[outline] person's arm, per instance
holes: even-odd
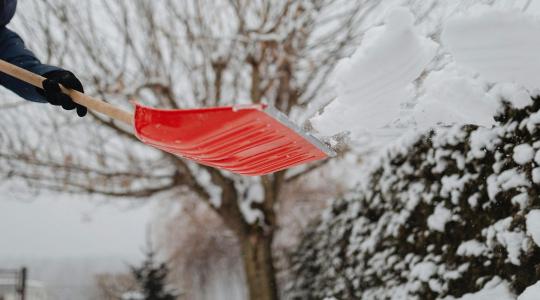
[[[0,30],[0,58],[8,62],[42,76],[49,72],[63,70],[60,68],[44,64],[41,63],[31,51],[27,49],[23,41],[19,36],[19,35],[5,27]],[[30,101],[48,103],[43,93],[39,93],[36,88],[29,84],[2,73],[0,73],[0,84],[17,94],[23,98]]]
[[[0,72],[0,84],[27,100],[37,102],[49,103],[53,105],[60,106],[67,110],[75,110],[80,117],[86,116],[87,111],[86,107],[77,104],[67,95],[62,93],[59,86],[61,84],[66,87],[80,92],[84,92],[82,84],[73,73],[62,69],[58,67],[42,64],[30,50],[26,48],[25,44],[18,34],[4,27],[0,28],[0,59],[4,60],[32,72],[43,76],[47,78],[43,83],[43,89],[38,89],[31,85]]]

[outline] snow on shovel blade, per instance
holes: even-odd
[[[230,171],[239,174],[253,176],[263,175],[322,159],[335,155],[334,151],[311,135],[305,133],[287,119],[287,117],[268,105],[256,105],[177,110],[160,110],[136,104],[134,121],[137,136],[144,143],[185,158],[190,159],[198,163]]]

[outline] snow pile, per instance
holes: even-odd
[[[537,124],[540,108],[540,96],[524,108],[515,108],[506,102],[496,119],[499,123],[491,129],[471,125],[442,128],[396,143],[375,159],[369,168],[357,171],[369,175],[367,180],[343,198],[335,200],[318,221],[303,237],[302,242],[292,258],[293,281],[288,290],[288,297],[294,299],[322,299],[326,297],[341,299],[515,299],[523,292],[522,299],[536,293],[536,289],[525,290],[540,280],[540,184],[532,182],[534,175],[540,167],[540,128]]]
[[[486,92],[483,83],[469,75],[464,74],[454,63],[439,71],[434,71],[428,74],[423,84],[425,92],[418,100],[412,114],[416,124],[420,128],[427,128],[439,124],[463,124],[470,123],[485,126],[490,126],[493,122],[493,117],[496,112],[498,102],[496,97]]]
[[[540,68],[540,40],[533,37],[540,36],[540,20],[536,17],[525,14],[518,10],[502,10],[488,6],[477,6],[464,14],[456,15],[445,24],[442,34],[442,51],[449,54],[449,62],[439,70],[429,72],[422,86],[425,93],[419,97],[413,113],[414,121],[421,129],[439,124],[473,124],[490,127],[494,122],[493,118],[500,100],[510,101],[515,107],[523,107],[530,104],[530,97],[540,85],[537,79]]]
[[[540,38],[540,18],[515,9],[477,5],[465,11],[453,14],[438,26],[414,19],[413,15],[405,8],[390,10],[385,25],[371,28],[366,33],[359,48],[350,58],[343,59],[337,67],[333,79],[337,96],[320,114],[310,120],[314,128],[323,135],[332,135],[342,132],[350,132],[353,146],[373,140],[382,139],[388,135],[397,136],[410,127],[423,129],[439,125],[468,124],[491,126],[495,123],[493,117],[502,100],[508,101],[518,108],[528,105],[540,86],[538,75],[540,68]]]
[[[538,282],[532,286],[528,287],[518,298],[518,300],[537,300],[540,296],[540,281]]]
[[[458,63],[468,67],[475,71],[479,72],[481,76],[490,82],[510,82],[522,85],[531,90],[540,87],[538,79],[540,72],[540,39],[536,38],[540,35],[540,20],[534,17],[524,15],[520,10],[501,10],[486,6],[479,6],[469,10],[467,14],[454,17],[447,24],[442,37],[443,43]]]
[[[323,114],[315,117],[311,120],[315,128],[322,134],[331,135],[347,130],[362,135],[364,130],[383,127],[390,121],[398,117],[400,110],[400,104],[406,99],[411,99],[415,96],[412,92],[412,82],[419,77],[429,62],[433,59],[437,46],[433,41],[419,35],[413,25],[415,17],[406,9],[402,8],[393,10],[388,16],[385,26],[371,28],[365,35],[362,47],[357,50],[352,57],[343,60],[338,64],[335,78],[336,86],[339,94],[339,98],[326,107]]]

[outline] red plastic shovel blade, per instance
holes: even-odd
[[[267,174],[336,155],[331,149],[311,135],[304,133],[281,113],[267,105],[256,105],[178,110],[163,110],[147,107],[137,104],[135,112],[135,127],[137,136],[142,142],[160,149],[197,162],[206,165],[226,170],[242,175],[257,176]]]

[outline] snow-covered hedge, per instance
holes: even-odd
[[[540,220],[540,97],[521,109],[515,109],[506,104],[497,117],[498,124],[492,128],[469,126],[455,126],[415,136],[388,149],[377,161],[369,173],[366,182],[345,198],[336,200],[304,237],[300,246],[292,257],[294,280],[289,286],[288,295],[291,299],[434,299],[438,298],[489,299],[525,299],[540,299]]]

